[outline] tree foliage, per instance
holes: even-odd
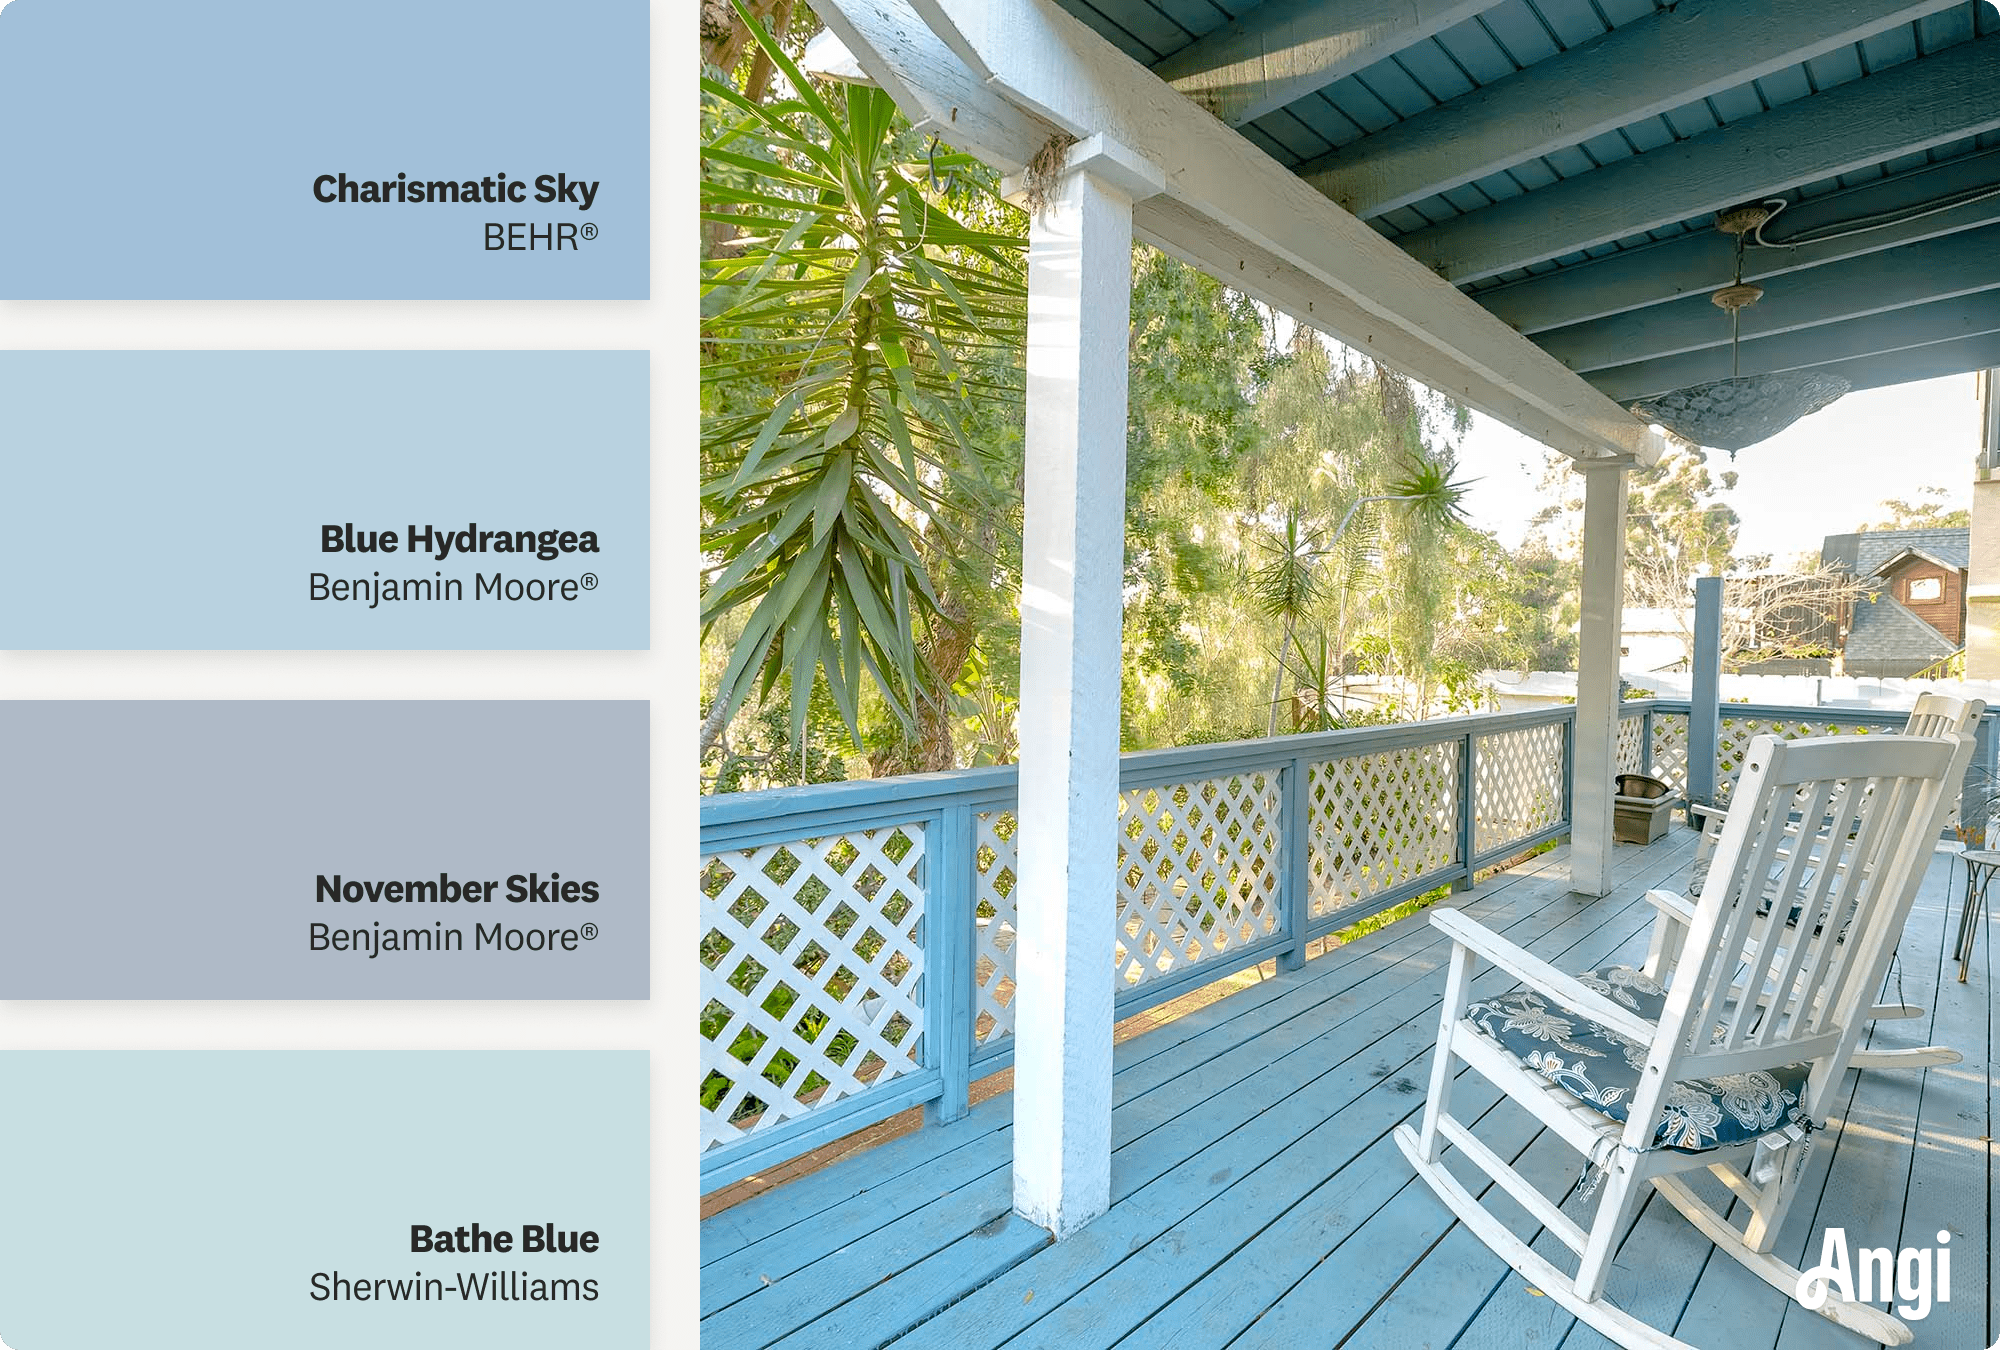
[[[719,789],[870,773],[907,772],[1013,759],[1018,709],[1024,216],[999,202],[991,171],[910,130],[879,90],[814,85],[766,28],[791,21],[793,47],[811,15],[780,0],[704,0],[702,31],[723,65],[705,80],[703,398],[705,782]],[[1559,500],[1518,550],[1463,521],[1457,456],[1471,417],[1463,407],[1276,315],[1215,279],[1142,245],[1133,249],[1120,737],[1134,750],[1480,707],[1479,670],[1572,668],[1578,600],[1570,474],[1550,481]],[[1634,603],[1670,603],[1702,572],[1741,567],[1727,475],[1690,450],[1634,475],[1628,542]]]
[[[1953,507],[1949,505],[1951,494],[1942,486],[1931,485],[1916,488],[1911,497],[1887,499],[1876,508],[1877,520],[1856,527],[1858,531],[1930,528],[1968,528],[1971,523],[1971,513],[1968,507]]]
[[[915,170],[916,145],[883,91],[850,85],[830,103],[741,5],[736,11],[762,54],[784,75],[794,96],[761,104],[724,79],[703,79],[716,113],[703,153],[704,216],[738,232],[703,262],[703,544],[707,558],[701,622],[748,610],[703,726],[704,753],[740,705],[788,683],[793,739],[803,737],[813,688],[823,686],[858,741],[864,693],[872,691],[904,734],[915,736],[923,709],[945,697],[919,657],[922,642],[953,623],[920,543],[924,531],[975,518],[996,495],[990,441],[970,434],[986,399],[1011,404],[1015,392],[992,368],[1010,366],[1019,346],[1023,290],[1018,235],[972,226],[946,210],[928,176],[973,168],[965,156],[930,156]]]

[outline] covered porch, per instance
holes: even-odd
[[[1111,1206],[1114,990],[1102,979],[1117,863],[1104,838],[1109,803],[1126,783],[1117,754],[1131,247],[1138,238],[1565,455],[1584,483],[1577,698],[1562,738],[1561,832],[1570,839],[1566,885],[1590,898],[1614,891],[1612,780],[1623,753],[1618,669],[1629,470],[1658,461],[1668,428],[1709,447],[1747,447],[1846,391],[1979,368],[1996,361],[1995,135],[2000,133],[2000,38],[1991,6],[1939,0],[1759,5],[1571,0],[1274,0],[1225,6],[1171,0],[826,0],[812,70],[881,85],[916,127],[1001,169],[1029,216],[1019,781],[1017,1133],[1012,1142],[1014,1212],[1063,1240]],[[1272,896],[1289,926],[1260,936],[1295,969],[1310,931],[1305,855],[1290,845],[1270,859]],[[1691,697],[1689,793],[1705,800],[1729,778],[1709,771],[1721,721],[1712,679]],[[1451,884],[1470,883],[1482,862],[1470,747],[1450,807],[1465,816]],[[1274,827],[1298,839],[1312,800],[1299,762]],[[1439,765],[1419,766],[1403,789],[1411,801],[1437,801]],[[1720,583],[1702,594],[1696,623],[1711,639],[1720,626]],[[940,837],[963,839],[971,824],[942,816]]]
[[[988,1099],[955,1123],[911,1133],[717,1214],[702,1226],[702,1338],[704,1346],[1177,1347],[1605,1346],[1462,1229],[1404,1163],[1388,1133],[1421,1108],[1449,944],[1418,913],[1119,1045],[1112,1082],[1110,1211],[1062,1243],[1012,1212],[1013,1094]],[[1926,1020],[1875,1023],[1871,1048],[1943,1042],[1965,1053],[1958,1067],[1848,1074],[1834,1127],[1808,1160],[1806,1193],[1782,1233],[1778,1255],[1805,1267],[1829,1227],[1893,1246],[1932,1246],[1940,1229],[1951,1233],[1953,1296],[1914,1325],[1917,1347],[1987,1346],[2000,1316],[1992,1294],[1991,934],[1983,934],[1967,984],[1950,958],[1964,868],[1940,854],[1917,900],[1888,994],[1931,1010]],[[1793,1305],[1722,1256],[1655,1196],[1632,1229],[1609,1284],[1613,1300],[1687,1343],[1739,1348],[1860,1345],[1858,1338]],[[1540,855],[1446,900],[1561,968],[1579,970],[1643,956],[1652,913],[1643,891],[1683,885],[1697,836],[1679,825],[1657,844],[1615,848],[1612,890],[1602,898],[1576,894],[1567,846]],[[1490,1113],[1481,1131],[1552,1196],[1575,1181],[1576,1161],[1527,1114],[1473,1079],[1461,1089]],[[1474,987],[1503,988],[1511,977],[1489,970]],[[1532,1219],[1512,1211],[1517,1232],[1536,1234]]]

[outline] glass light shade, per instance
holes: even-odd
[[[1734,452],[1769,439],[1798,420],[1831,404],[1851,388],[1849,380],[1815,371],[1798,371],[1739,377],[1681,389],[1633,403],[1632,412],[1702,446]]]

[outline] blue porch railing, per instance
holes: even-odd
[[[1016,771],[1004,767],[708,797],[701,802],[702,1182],[706,1191],[779,1163],[915,1105],[948,1122],[964,1114],[971,1081],[1012,1062]],[[1121,1018],[1268,959],[1297,967],[1309,942],[1442,885],[1468,886],[1476,872],[1570,830],[1575,708],[1567,706],[1123,755],[1118,810],[1119,875],[1113,979]],[[1790,737],[1899,727],[1903,714],[1725,704],[1717,782],[1732,781],[1750,737],[1766,730]],[[1620,769],[1651,771],[1680,789],[1687,764],[1687,704],[1652,700],[1623,705],[1617,751]],[[1972,780],[1992,784],[1994,742],[1988,721]],[[1986,789],[1968,781],[1966,819],[1981,819]]]

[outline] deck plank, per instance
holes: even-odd
[[[883,1281],[775,1344],[783,1350],[815,1350],[819,1348],[879,1345],[916,1325],[938,1308],[954,1303],[1052,1243],[1050,1233],[1016,1214],[1010,1213],[963,1237],[892,1279]]]
[[[1922,893],[1909,928],[1941,934],[1928,1037],[1910,1034],[1905,1029],[1923,1027],[1921,1022],[1879,1024],[1911,1044],[1936,1043],[1957,1048],[1965,1057],[1961,1064],[1923,1070],[1916,1148],[1903,1216],[1901,1246],[1934,1246],[1939,1231],[1949,1232],[1954,1285],[1951,1300],[1938,1305],[1920,1325],[1920,1336],[1939,1346],[1986,1346],[2000,1333],[1994,1318],[1993,1289],[1976,1274],[1989,1264],[1991,1240],[1987,1216],[1965,1205],[1967,1194],[1991,1194],[1991,1161],[1994,1150],[1991,1108],[1990,981],[1983,963],[1976,962],[1965,985],[1958,984],[1951,946],[1957,931],[1959,886],[1952,884]],[[1963,872],[1954,868],[1953,884]]]
[[[1428,1250],[1454,1222],[1450,1211],[1410,1172],[1399,1151],[1392,1151],[1386,1164],[1396,1188],[1393,1198],[1331,1244],[1291,1243],[1312,1233],[1315,1216],[1308,1209],[1294,1222],[1273,1226],[1257,1245],[1235,1254],[1244,1259],[1243,1269],[1219,1268],[1188,1292],[1184,1324],[1166,1321],[1181,1304],[1170,1305],[1159,1319],[1172,1330],[1163,1343],[1177,1347],[1290,1347],[1338,1337],[1360,1322],[1406,1273],[1414,1253]],[[1480,1116],[1485,1136],[1501,1155],[1514,1160],[1540,1130],[1537,1121],[1516,1106],[1498,1100],[1498,1092],[1474,1080],[1462,1086],[1468,1100],[1493,1098],[1493,1106]],[[1478,1195],[1491,1187],[1475,1169],[1463,1164],[1455,1150],[1446,1149],[1445,1160]],[[1238,1281],[1255,1295],[1249,1299],[1230,1297]],[[1144,1342],[1134,1336],[1128,1350],[1137,1350]]]
[[[926,1128],[891,1140],[865,1152],[766,1191],[701,1222],[701,1259],[705,1268],[759,1241],[766,1240],[830,1208],[862,1198],[894,1178],[1011,1126],[1012,1097],[997,1097],[975,1106],[964,1119],[947,1126]]]
[[[1986,1160],[1978,1136],[1988,1134],[1987,1122],[1956,1120],[1955,1100],[1972,1116],[1974,1074],[1983,1080],[1983,1070],[1865,1070],[1841,1142],[1807,1248],[1808,1264],[1816,1260],[1822,1233],[1833,1227],[1845,1228],[1851,1247],[1935,1247],[1937,1231],[1947,1223],[1939,1208],[1939,1187],[1956,1193],[1956,1203],[1945,1201],[1950,1211],[1964,1217],[1963,1196],[1986,1186]],[[1945,919],[1947,885],[1936,870],[1927,879],[1901,945],[1901,996],[1929,1010],[1927,1018],[1874,1024],[1870,1045],[1954,1044],[1975,1067],[1985,1059],[1963,1034],[1971,1030],[1953,967],[1945,973],[1952,926]],[[1979,1293],[1960,1286],[1951,1300],[1912,1325],[1918,1347],[1985,1344],[1986,1311]],[[1777,1344],[1783,1350],[1851,1346],[1852,1340],[1802,1309],[1788,1309]],[[1951,1245],[1984,1260],[1984,1232],[1965,1245],[1957,1235]],[[1929,1221],[1920,1229],[1909,1223],[1911,1203],[1921,1204]],[[1978,1097],[1985,1097],[1985,1082],[1977,1081]]]
[[[1847,1111],[1834,1132],[1831,1170],[1803,1246],[1808,1266],[1816,1262],[1822,1236],[1828,1229],[1843,1228],[1853,1247],[1897,1247],[1905,1198],[1908,1192],[1915,1153],[1913,1145],[1926,1071],[1873,1069],[1862,1072]],[[1900,985],[1907,1000],[1931,1011],[1927,1017],[1907,1023],[1877,1022],[1870,1026],[1867,1042],[1871,1047],[1894,1036],[1906,1043],[1929,1039],[1936,1014],[1938,937],[1924,932],[1927,925],[1914,917],[1899,948]],[[1776,1344],[1779,1350],[1852,1350],[1855,1337],[1802,1307],[1786,1306]],[[1938,884],[1934,872],[1923,889],[1934,890]],[[1899,981],[1893,977],[1886,988],[1895,990]],[[1889,1300],[1877,1298],[1875,1306],[1886,1307]],[[1917,1323],[1920,1334],[1930,1329]]]

